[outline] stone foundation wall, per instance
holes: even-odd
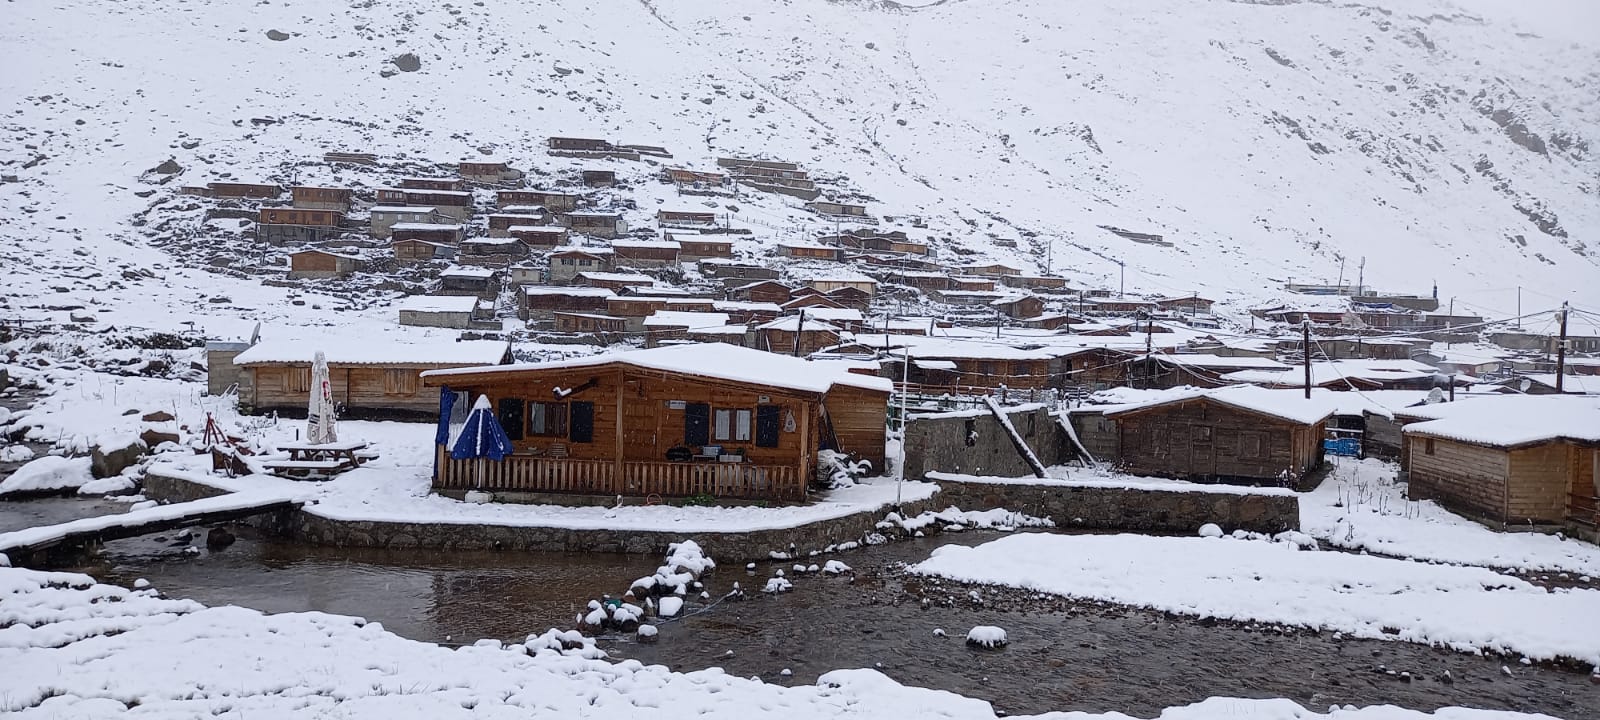
[[[953,505],[969,510],[1003,508],[1053,520],[1060,529],[1075,528],[1190,533],[1207,523],[1215,523],[1228,532],[1237,529],[1273,533],[1300,528],[1298,495],[1218,493],[1053,485],[978,483],[940,480],[941,493],[936,497],[942,505]]]
[[[1018,452],[1009,435],[990,412],[977,412],[912,415],[906,430],[905,457],[907,477],[920,477],[929,472],[944,472],[1005,477],[1032,475],[1034,471]],[[1063,462],[1066,437],[1046,408],[1039,407],[1029,410],[1012,411],[1007,414],[1013,426],[1043,464],[1048,467]]]

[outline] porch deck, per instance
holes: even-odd
[[[436,474],[432,487],[442,490],[465,490],[508,491],[561,494],[586,494],[678,498],[702,495],[745,500],[804,501],[807,483],[796,467],[742,463],[643,461],[625,461],[620,464],[614,461],[524,456],[510,456],[501,461],[454,460],[443,447],[436,448]]]

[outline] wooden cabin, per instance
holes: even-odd
[[[686,184],[723,185],[726,181],[726,175],[722,173],[706,171],[701,171],[679,168],[668,168],[664,170],[664,177],[670,182],[682,185]]]
[[[457,171],[461,178],[468,181],[482,183],[495,183],[510,182],[518,180],[522,177],[522,173],[511,168],[504,162],[463,161],[457,164]]]
[[[846,305],[825,295],[813,293],[805,294],[796,293],[795,297],[779,306],[786,311],[794,311],[804,308],[820,308],[841,309],[846,308]]]
[[[514,225],[507,229],[505,236],[516,240],[531,249],[540,250],[549,250],[563,246],[570,242],[570,237],[566,230],[560,228],[533,226]]]
[[[1509,395],[1412,407],[1396,413],[1396,420],[1411,419],[1403,428],[1402,466],[1407,473],[1409,498],[1430,500],[1494,527],[1520,528],[1568,525],[1587,533],[1597,532],[1597,498],[1600,494],[1600,409],[1591,398]]]
[[[988,263],[959,266],[952,268],[952,271],[964,275],[994,278],[1002,278],[1006,276],[1014,276],[1021,275],[1021,270],[1016,268],[999,263]]]
[[[457,191],[387,188],[376,190],[376,200],[384,206],[406,206],[430,208],[435,212],[449,217],[458,222],[467,222],[471,219],[474,207],[472,192]]]
[[[541,212],[500,212],[487,215],[487,234],[493,237],[502,237],[509,236],[511,227],[539,227],[546,226],[549,216]],[[557,228],[552,228],[556,230],[566,231]]]
[[[240,373],[238,396],[240,412],[305,418],[309,399],[312,361],[317,350],[323,351],[329,367],[333,397],[343,418],[398,419],[436,417],[439,405],[438,391],[424,388],[419,374],[428,370],[503,364],[510,361],[510,343],[501,341],[446,341],[427,344],[401,344],[365,338],[346,337],[321,340],[262,341],[233,357],[233,365]]]
[[[681,246],[678,242],[669,240],[652,240],[628,238],[617,238],[612,240],[611,245],[617,263],[635,267],[661,267],[678,263]]]
[[[1000,279],[1009,287],[1020,289],[1052,291],[1050,290],[1064,290],[1067,286],[1067,281],[1064,277],[1046,276],[1018,275],[1004,275]]]
[[[273,207],[266,207],[258,209],[257,222],[257,239],[272,245],[319,242],[342,232],[343,214],[336,210],[332,210]]]
[[[397,261],[404,263],[425,262],[437,260],[450,260],[456,256],[456,248],[452,245],[421,240],[396,240],[391,243],[391,249]]]
[[[1263,371],[1276,372],[1290,370],[1289,366],[1269,358],[1251,357],[1233,357],[1196,353],[1158,353],[1132,361],[1128,370],[1130,380],[1136,388],[1167,388],[1189,386],[1213,388],[1236,383],[1235,374],[1245,371]]]
[[[490,257],[509,262],[527,256],[529,252],[529,246],[517,237],[496,238],[492,237],[477,237],[461,242],[460,247],[460,254],[464,257]]]
[[[490,319],[493,313],[480,314],[480,300],[472,296],[445,296],[415,295],[404,298],[397,304],[399,325],[409,326],[466,329],[470,327],[475,319]]]
[[[805,207],[820,215],[843,216],[857,218],[867,217],[866,206],[855,204],[832,201],[815,200],[805,204]]]
[[[911,343],[909,351],[912,360],[911,383],[935,386],[927,389],[935,393],[949,392],[970,394],[973,390],[991,391],[1002,387],[1017,390],[1040,390],[1051,386],[1050,368],[1052,356],[1047,352],[986,344],[978,341],[942,340]],[[903,361],[898,360],[885,370],[897,379],[904,370]],[[907,351],[902,347],[890,351],[891,355],[904,357]],[[875,343],[863,340],[868,346]]]
[[[899,284],[927,292],[953,289],[951,285],[951,279],[948,273],[933,271],[908,271],[903,271],[880,274],[879,277],[886,282]]]
[[[745,325],[753,323],[763,323],[776,319],[784,313],[780,306],[774,303],[739,301],[712,301],[712,307],[714,311],[729,314],[729,323]]]
[[[1117,424],[1119,454],[1112,460],[1121,472],[1206,482],[1241,482],[1308,489],[1315,480],[1313,473],[1322,466],[1325,425],[1332,412],[1328,404],[1304,399],[1295,391],[1240,388],[1206,393],[1195,393],[1106,412],[1104,416]]]
[[[587,152],[606,152],[614,149],[613,144],[607,140],[599,139],[564,137],[556,137],[552,136],[547,139],[548,148],[552,150]]]
[[[730,325],[730,318],[726,313],[708,312],[690,312],[675,310],[660,310],[641,320],[641,324],[646,334],[645,347],[656,347],[668,341],[680,341],[688,338],[688,333],[692,330],[698,331],[724,328]]]
[[[346,276],[361,268],[361,256],[318,249],[308,249],[289,254],[288,279],[326,279]]]
[[[851,374],[836,366],[719,344],[686,344],[550,363],[429,372],[422,379],[427,388],[447,389],[461,406],[486,396],[516,450],[505,461],[483,463],[450,459],[448,446],[436,446],[435,491],[453,495],[477,487],[513,501],[521,494],[576,494],[634,498],[707,496],[716,499],[804,501],[817,475],[819,450],[835,450],[883,467],[886,445],[885,420],[891,385],[887,380]]]
[[[846,308],[850,308],[865,312],[870,306],[873,295],[856,287],[845,286],[826,292],[825,297]]]
[[[788,286],[775,280],[762,280],[741,285],[732,289],[729,294],[731,299],[755,302],[782,304],[787,302],[793,297],[793,290]]]
[[[352,192],[349,188],[300,186],[295,186],[290,188],[293,207],[304,209],[334,211],[342,214],[350,211]]]
[[[803,316],[797,313],[755,326],[753,330],[757,349],[780,354],[805,356],[839,344],[847,339],[846,333],[839,327],[825,321]]]
[[[410,177],[402,178],[399,184],[399,189],[410,190],[455,192],[465,191],[467,188],[464,180],[460,178],[433,178]]]
[[[997,282],[991,278],[968,276],[948,276],[948,289],[952,291],[967,292],[995,292],[997,288]]]
[[[836,277],[824,277],[814,278],[806,281],[806,286],[813,288],[825,294],[844,288],[849,288],[866,294],[869,298],[875,294],[877,289],[877,281],[865,276],[838,276]]]
[[[466,235],[466,227],[460,224],[448,223],[435,223],[403,222],[390,225],[390,240],[418,240],[455,246],[461,244]]]
[[[837,247],[812,243],[794,242],[781,242],[776,245],[778,256],[800,259],[815,259],[837,261],[842,258],[842,250]]]
[[[1030,295],[1023,295],[1019,296],[1010,296],[990,301],[990,307],[1008,317],[1019,319],[1032,318],[1041,315],[1045,307],[1044,301],[1036,296]]]
[[[570,229],[574,232],[593,236],[610,238],[626,233],[628,226],[621,213],[594,211],[588,212],[574,212],[560,213],[556,215],[559,224]]]
[[[1207,314],[1211,313],[1215,301],[1196,295],[1169,297],[1157,299],[1155,303],[1160,309],[1184,315]]]
[[[556,248],[548,255],[549,265],[548,282],[552,284],[572,284],[581,272],[607,272],[614,267],[614,252],[608,248],[566,246]]]
[[[582,196],[575,194],[552,191],[532,190],[501,190],[496,193],[497,206],[503,209],[514,206],[533,206],[542,207],[551,212],[568,212],[577,209]]]
[[[686,210],[672,210],[662,209],[657,212],[656,219],[659,226],[666,227],[672,226],[681,227],[714,227],[716,223],[716,216],[714,212]]]
[[[391,238],[393,226],[401,223],[440,224],[444,220],[450,219],[439,213],[432,207],[414,206],[380,206],[370,208],[369,214],[370,220],[369,232],[372,237],[387,239]]]
[[[734,253],[733,242],[727,235],[706,235],[691,231],[669,230],[664,233],[664,239],[679,243],[679,258],[683,261],[697,261],[709,258],[732,258]]]
[[[588,187],[613,187],[616,183],[616,175],[614,171],[608,170],[584,170],[580,172],[580,180],[582,184]]]
[[[519,287],[517,295],[518,317],[524,320],[550,320],[556,312],[601,314],[607,310],[607,301],[616,296],[614,292],[605,288],[583,287],[561,287],[525,285]]]
[[[645,275],[633,273],[579,272],[574,281],[575,285],[581,286],[605,288],[620,292],[632,288],[655,286],[655,279]]]
[[[500,287],[499,273],[490,267],[453,266],[441,271],[439,276],[440,284],[438,295],[472,295],[484,299],[494,299],[498,294]]]
[[[730,288],[756,280],[777,280],[782,274],[776,269],[754,264],[722,259],[705,259],[698,263],[699,270],[705,276],[718,279]]]
[[[564,312],[557,311],[552,314],[556,331],[563,333],[588,335],[598,344],[607,345],[622,341],[625,337],[627,329],[627,319],[602,314],[592,313]]]
[[[209,182],[207,186],[207,195],[214,198],[233,199],[274,199],[279,197],[283,190],[280,186],[273,184],[262,184],[227,182]]]

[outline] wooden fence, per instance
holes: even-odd
[[[435,489],[458,490],[474,489],[542,493],[678,497],[706,496],[750,500],[800,501],[805,498],[807,480],[796,466],[755,465],[744,463],[632,461],[622,463],[622,481],[618,483],[616,463],[606,460],[512,456],[501,461],[455,460],[442,448],[437,448],[437,473],[434,483]]]

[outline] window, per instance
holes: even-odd
[[[589,267],[593,265],[593,261],[589,259],[579,259],[577,264],[581,267]]]
[[[1424,444],[1424,454],[1431,455],[1435,454],[1435,440],[1432,438],[1426,438]]]
[[[527,435],[538,437],[565,437],[568,433],[568,407],[566,403],[530,401],[527,405]]]
[[[509,440],[521,440],[524,436],[523,419],[524,415],[522,400],[515,398],[499,398],[497,405],[497,414],[501,425]]]
[[[575,264],[573,258],[565,257],[560,259],[560,264],[567,266],[571,266]]]
[[[289,392],[310,392],[310,368],[290,368],[286,370],[286,390]]]
[[[384,374],[383,387],[385,395],[414,395],[418,393],[420,376],[416,371],[408,369],[387,369]]]
[[[1192,441],[1196,443],[1208,443],[1212,441],[1212,428],[1208,426],[1196,426],[1191,428],[1191,433]]]
[[[784,408],[777,405],[762,405],[757,407],[756,416],[756,433],[755,446],[760,447],[775,447],[779,446],[780,429]]]
[[[712,425],[712,437],[718,441],[748,442],[751,438],[752,411],[748,409],[718,409],[713,412]]]
[[[969,418],[964,421],[964,442],[967,447],[972,447],[976,445],[977,438],[976,421]]]
[[[576,443],[589,443],[593,441],[594,418],[594,406],[593,402],[575,401],[570,404],[570,428],[569,439]]]
[[[710,408],[708,404],[702,403],[687,403],[685,407],[685,445],[692,446],[702,446],[710,443]]]
[[[1240,459],[1259,459],[1265,457],[1265,444],[1263,434],[1259,432],[1240,432]]]

